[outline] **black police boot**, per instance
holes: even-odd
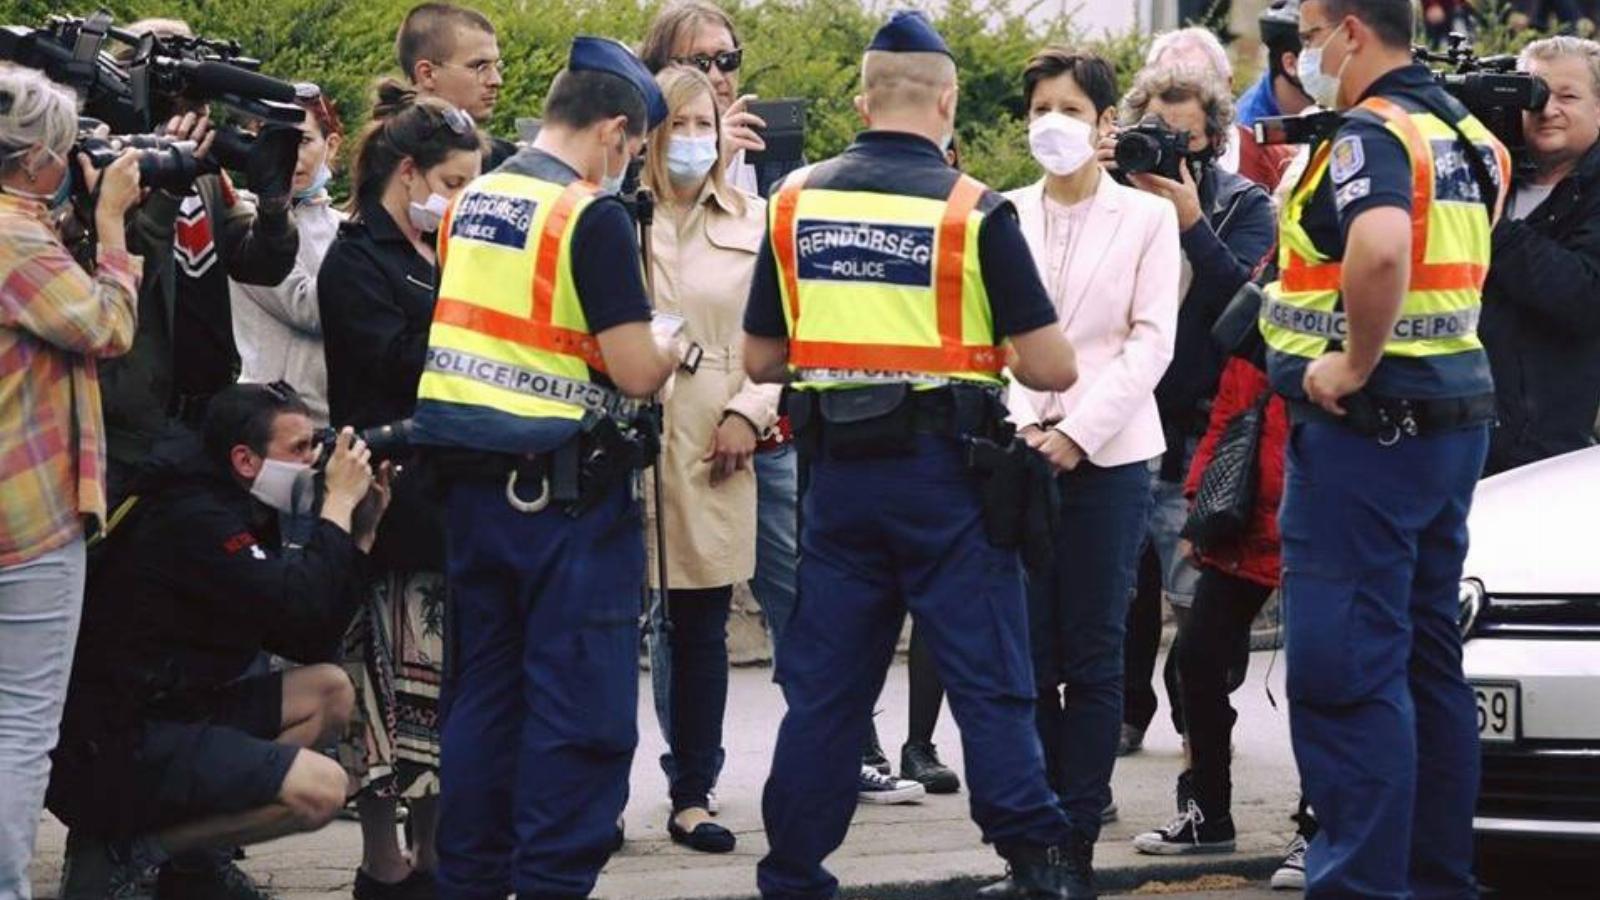
[[[900,778],[921,782],[929,794],[950,794],[958,792],[961,784],[959,776],[939,759],[935,745],[931,743],[907,743],[902,749]]]
[[[875,726],[870,731],[868,742],[863,752],[862,764],[869,766],[878,771],[881,775],[888,776],[892,774],[892,767],[883,750]]]
[[[273,896],[262,889],[230,860],[223,864],[192,869],[179,867],[171,863],[162,866],[158,874],[154,896],[158,900],[273,900]]]
[[[1074,839],[1065,845],[1049,848],[1013,846],[1001,851],[1008,861],[1007,878],[980,889],[976,895],[979,900],[1095,900],[1090,862],[1093,848],[1092,844]]]

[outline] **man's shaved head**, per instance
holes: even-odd
[[[895,53],[880,51],[869,51],[864,55],[862,67],[863,93],[870,110],[878,112],[936,106],[942,95],[956,85],[956,69],[953,59],[941,53]]]

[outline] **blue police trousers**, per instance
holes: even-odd
[[[1290,437],[1285,498],[1281,512],[1291,736],[1305,791],[1322,827],[1307,857],[1308,897],[1453,898],[1474,897],[1472,821],[1480,769],[1474,700],[1463,675],[1457,589],[1467,546],[1466,517],[1487,450],[1487,428],[1482,426],[1417,438],[1403,438],[1388,448],[1334,423],[1295,423]]]
[[[476,900],[587,897],[608,858],[628,795],[629,772],[636,744],[638,623],[644,564],[641,514],[629,487],[620,486],[596,508],[575,519],[554,507],[532,515],[509,507],[502,482],[464,481],[451,486],[445,503],[453,635],[448,713],[442,729],[439,897]]]
[[[1017,553],[994,548],[984,534],[976,479],[965,468],[960,445],[951,438],[921,437],[912,456],[866,461],[816,460],[802,504],[799,596],[774,673],[788,701],[763,799],[764,822],[771,849],[757,869],[763,898],[829,898],[838,884],[821,864],[843,842],[856,804],[862,747],[907,610],[932,652],[961,733],[973,815],[988,843],[1047,846],[1065,842],[1067,822],[1045,778],[1041,747],[1033,727],[1033,685],[1022,574]]]

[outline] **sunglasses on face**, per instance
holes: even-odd
[[[671,58],[671,62],[676,64],[692,66],[704,73],[709,73],[714,65],[721,73],[729,73],[737,71],[742,63],[743,49],[718,52],[714,54],[696,54],[688,56]]]

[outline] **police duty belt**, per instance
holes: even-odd
[[[1300,334],[1340,341],[1348,340],[1349,327],[1347,315],[1342,312],[1305,309],[1274,298],[1265,304],[1261,318],[1271,324]],[[1444,313],[1400,316],[1391,331],[1390,340],[1398,342],[1456,338],[1474,335],[1481,313],[1481,306]]]
[[[624,420],[631,418],[644,408],[644,403],[626,398],[616,391],[602,385],[537,371],[451,349],[428,348],[425,369],[439,374],[463,377],[487,385],[555,402],[576,406],[592,412]]]

